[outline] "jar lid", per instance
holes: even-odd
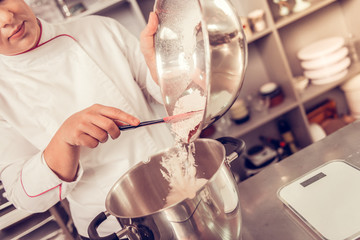
[[[260,89],[260,93],[263,94],[269,94],[273,92],[279,88],[277,84],[273,82],[268,82],[270,83],[267,83],[261,86]]]

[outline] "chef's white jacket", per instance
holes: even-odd
[[[45,211],[60,200],[67,197],[75,225],[81,235],[86,236],[89,223],[98,213],[105,210],[105,198],[113,184],[134,164],[172,145],[172,137],[165,125],[159,125],[122,132],[119,138],[99,145],[96,149],[82,148],[81,153],[80,166],[76,180],[72,182],[64,182],[53,173],[44,160],[42,154],[50,140],[65,119],[75,113],[96,103],[116,107],[143,120],[150,120],[160,116],[148,102],[155,99],[161,101],[160,89],[151,78],[139,47],[138,40],[116,21],[105,17],[91,16],[71,22],[55,25],[42,21],[42,32],[39,46],[32,50],[16,56],[0,56],[0,175],[9,199],[16,207],[34,212]],[[114,217],[107,220],[100,226],[99,234],[116,232],[120,227]]]

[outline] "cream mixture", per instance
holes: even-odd
[[[191,93],[180,98],[176,101],[174,110],[172,115],[175,115],[195,111],[204,110],[206,98],[201,94],[199,90],[196,89]],[[189,118],[182,121],[175,122],[171,126],[171,130],[175,136],[176,142],[185,142],[185,143],[189,142],[189,135],[191,131],[197,130],[197,128],[201,122],[203,117],[203,112],[198,113],[200,114],[195,114]]]
[[[207,181],[205,178],[196,178],[196,168],[194,156],[194,145],[192,142],[187,150],[184,145],[180,146],[176,146],[175,150],[167,155],[163,157],[161,165],[166,169],[166,172],[161,170],[164,177],[169,183],[170,189],[169,193],[166,199],[166,206],[173,204],[186,198],[192,198],[196,196],[196,191],[204,185]]]
[[[192,132],[197,130],[202,120],[203,116],[202,112],[182,121],[177,122],[172,124],[171,129],[175,137],[175,147],[162,158],[161,164],[165,170],[161,170],[164,177],[169,183],[170,189],[169,193],[166,199],[166,206],[173,204],[186,198],[192,198],[196,196],[196,191],[204,185],[208,181],[205,179],[196,177],[196,167],[194,155],[195,155],[195,146],[190,137],[189,136]],[[201,94],[199,90],[195,90],[190,94],[179,98],[175,105],[175,108],[173,114],[178,114],[205,109],[206,98]]]

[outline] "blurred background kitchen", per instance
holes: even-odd
[[[246,143],[247,149],[246,153],[233,163],[232,170],[239,182],[246,180],[268,166],[279,161],[360,118],[360,19],[358,12],[360,0],[231,0],[239,13],[247,39],[249,52],[248,65],[243,86],[239,97],[228,112],[214,124],[203,131],[201,137],[216,138],[223,136],[230,136],[243,139]],[[155,0],[26,0],[38,17],[51,22],[71,21],[76,18],[92,14],[108,16],[116,19],[138,37],[147,22],[147,17],[153,6]],[[77,234],[68,212],[66,202],[60,203],[47,212],[39,214],[31,214],[17,210],[6,200],[6,194],[0,184],[0,239],[77,239]]]

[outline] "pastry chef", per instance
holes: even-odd
[[[157,125],[120,133],[118,126],[127,124],[136,125],[142,120],[150,120],[159,116],[157,102],[161,102],[160,89],[156,83],[153,38],[157,25],[157,18],[154,13],[150,14],[148,26],[142,31],[140,42],[114,19],[97,16],[84,17],[74,21],[57,24],[51,24],[37,18],[24,0],[1,0],[0,5],[0,142],[0,178],[5,188],[9,200],[18,208],[33,212],[45,211],[58,202],[66,198],[69,203],[73,220],[80,235],[87,238],[87,228],[91,220],[99,213],[105,210],[105,198],[113,184],[134,164],[163,149],[172,145],[172,137],[165,125]],[[99,235],[116,232],[120,227],[115,218],[110,218],[99,227]]]

